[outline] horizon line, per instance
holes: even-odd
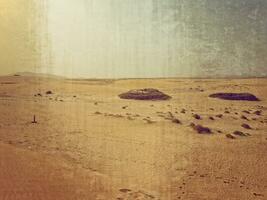
[[[63,78],[69,80],[120,80],[139,79],[256,79],[267,78],[267,75],[259,76],[241,76],[243,75],[237,76],[219,76],[215,77],[209,76],[190,76],[192,77],[186,76],[179,76],[159,77],[125,77],[115,78],[95,77],[72,77],[61,75],[47,73],[29,72],[25,71],[27,72],[20,72],[5,74],[1,74],[0,77],[13,76],[35,77],[52,78]]]

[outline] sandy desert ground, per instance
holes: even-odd
[[[179,199],[194,200],[234,200],[267,199],[267,79],[160,79],[96,80],[73,80],[56,77],[28,76],[0,76],[0,200],[52,200],[56,199],[99,200],[135,200],[150,199],[173,200]],[[173,97],[165,101],[140,101],[119,99],[118,94],[139,88],[156,88]],[[216,92],[251,92],[262,101],[251,102],[247,101],[232,101],[209,98],[209,95]],[[191,122],[211,129],[212,134],[199,134],[190,126]],[[172,121],[170,117],[180,120],[180,124]],[[195,119],[194,114],[198,114],[201,119]],[[249,125],[251,129],[241,126],[244,124]],[[35,114],[37,123],[32,123]]]

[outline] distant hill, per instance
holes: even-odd
[[[26,72],[19,72],[12,75],[17,76],[31,77],[35,77],[48,78],[52,78],[63,79],[66,77],[60,76],[49,74],[42,73]]]

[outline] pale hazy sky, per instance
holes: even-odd
[[[3,74],[24,71],[42,72],[75,77],[102,77],[106,78],[127,77],[214,76],[267,76],[267,0],[141,0],[48,0],[44,1],[24,0],[0,0],[0,73]]]

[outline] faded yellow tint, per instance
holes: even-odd
[[[20,71],[35,71],[37,66],[40,61],[40,55],[41,55],[37,37],[38,29],[38,19],[36,11],[36,7],[35,1],[31,0],[0,0],[0,66],[0,70],[1,74],[14,73]],[[38,14],[40,15],[40,11]]]

